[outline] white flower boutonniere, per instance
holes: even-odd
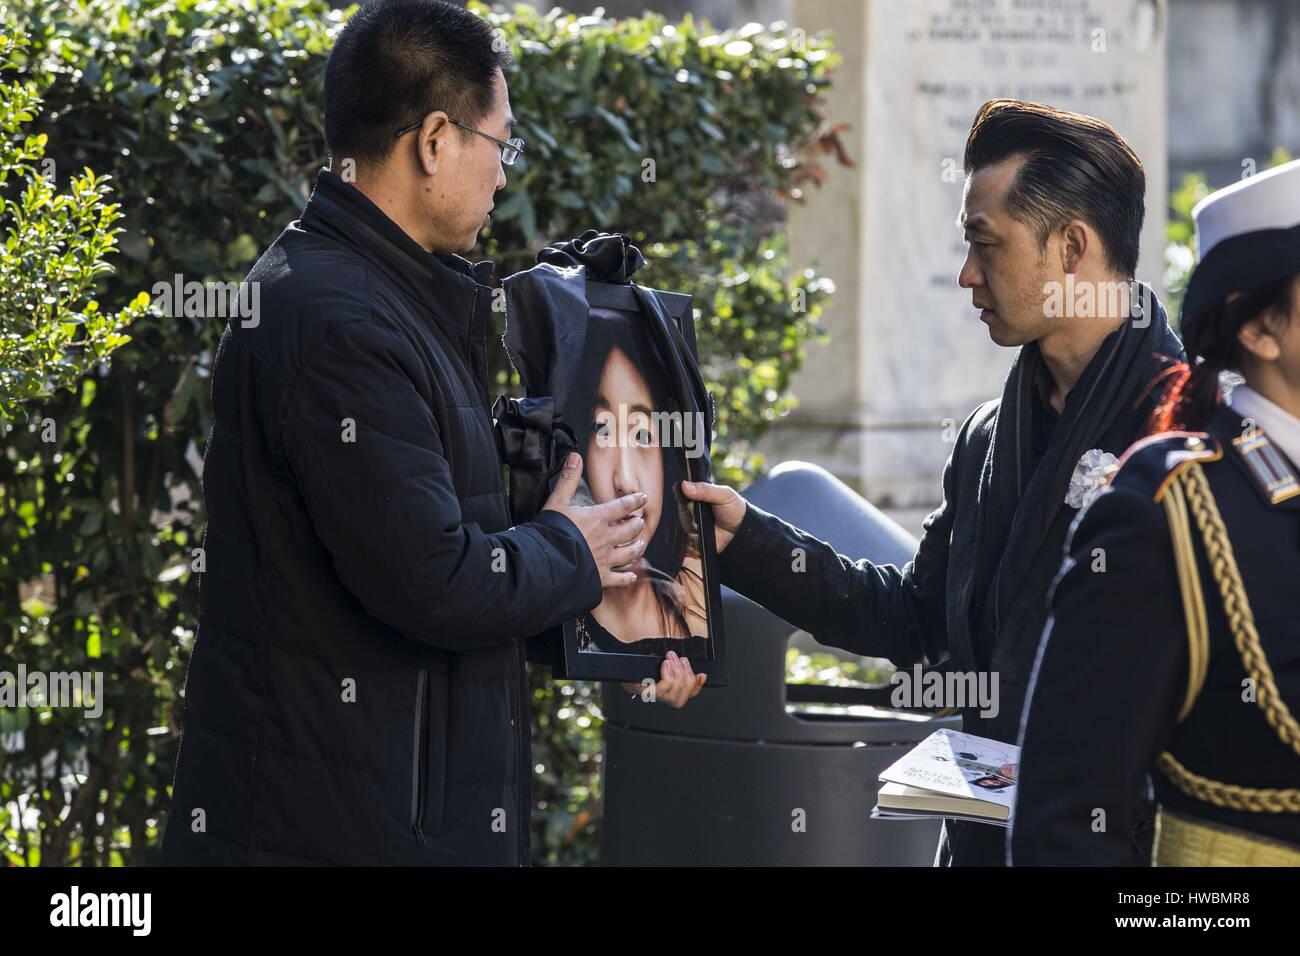
[[[1071,478],[1065,503],[1076,509],[1081,509],[1087,506],[1105,486],[1110,477],[1118,469],[1118,460],[1116,456],[1100,449],[1091,449],[1082,455]]]

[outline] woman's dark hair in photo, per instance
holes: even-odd
[[[1141,160],[1112,127],[1095,118],[1032,102],[1002,99],[987,101],[978,112],[965,145],[964,168],[967,175],[1015,156],[1025,159],[1005,197],[1009,214],[1034,232],[1042,252],[1052,231],[1077,217],[1094,228],[1104,244],[1111,270],[1131,278],[1136,272],[1144,213],[1145,175]]]
[[[444,110],[451,119],[473,127],[491,112],[495,97],[494,72],[510,63],[510,53],[486,20],[456,5],[435,0],[373,0],[357,11],[340,31],[328,59],[324,79],[324,114],[325,136],[332,167],[336,158],[352,158],[359,163],[382,162],[397,144],[395,133],[436,109]],[[474,135],[466,130],[458,130],[463,138]]]
[[[1260,316],[1267,324],[1279,315],[1284,324],[1292,309],[1291,292],[1294,276],[1288,276],[1243,291],[1203,311],[1195,317],[1185,317],[1183,326],[1193,330],[1183,342],[1188,356],[1200,356],[1203,360],[1196,364],[1178,363],[1164,372],[1151,387],[1162,395],[1144,431],[1147,435],[1174,430],[1187,431],[1203,431],[1208,424],[1220,399],[1219,375],[1225,371],[1240,371],[1243,348],[1237,335],[1245,323]]]

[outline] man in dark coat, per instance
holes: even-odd
[[[1102,473],[1108,456],[1119,456],[1137,436],[1149,410],[1142,393],[1162,368],[1161,356],[1181,358],[1182,348],[1149,288],[1132,282],[1144,209],[1145,176],[1140,161],[1113,129],[1095,119],[1036,104],[1002,100],[983,105],[971,130],[964,155],[967,180],[961,219],[970,251],[959,276],[995,343],[1020,347],[1000,399],[977,407],[961,427],[943,475],[943,503],[927,518],[917,556],[904,569],[852,560],[721,487],[700,484],[686,493],[714,504],[722,581],[829,645],[907,665],[940,665],[968,676],[966,687],[997,682],[996,708],[966,699],[944,701],[962,709],[964,731],[1014,744],[1018,736],[1018,718],[1046,614],[1045,598],[1071,521]],[[1004,830],[987,825],[946,821],[937,862],[961,865],[1004,865]]]
[[[597,606],[604,586],[627,584],[636,576],[613,570],[641,555],[642,494],[586,509],[570,505],[582,460],[574,454],[544,510],[531,522],[512,527],[487,392],[485,347],[490,318],[489,262],[472,265],[456,254],[471,249],[518,150],[497,44],[488,25],[463,9],[429,0],[379,0],[353,16],[336,43],[326,70],[326,134],[334,170],[322,170],[306,208],[261,257],[246,280],[260,291],[258,313],[226,325],[213,374],[213,419],[202,476],[209,519],[203,543],[200,623],[187,678],[185,723],[162,859],[165,864],[521,864],[528,860],[531,759],[523,638]],[[656,698],[679,707],[697,682],[671,661]]]

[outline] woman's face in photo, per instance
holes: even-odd
[[[615,347],[610,353],[597,388],[590,439],[585,458],[588,483],[596,503],[602,503],[635,492],[647,494],[646,504],[633,515],[644,517],[645,525],[641,538],[649,544],[659,524],[663,498],[663,462],[659,439],[652,416],[653,399],[645,379],[622,350]]]

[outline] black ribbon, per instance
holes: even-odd
[[[590,228],[574,239],[564,242],[553,243],[539,251],[536,257],[537,263],[548,263],[560,267],[584,266],[588,280],[618,284],[628,283],[635,272],[646,263],[638,247],[634,245],[630,236],[620,233],[604,233]]]
[[[633,282],[631,277],[646,263],[643,255],[627,234],[605,233],[590,228],[575,239],[552,244],[538,252],[537,261],[564,267],[584,266],[587,281],[630,285],[640,308],[648,323],[683,413],[701,415],[705,425],[706,447],[703,457],[690,477],[695,480],[710,480],[712,468],[707,454],[715,418],[714,404],[696,363],[687,359],[689,352],[681,333],[654,292]]]
[[[502,395],[497,398],[492,410],[501,457],[510,468],[510,496],[512,520],[516,525],[532,520],[540,511],[548,495],[551,482],[559,474],[569,454],[578,450],[576,438],[572,428],[555,409],[552,397],[517,399]]]

